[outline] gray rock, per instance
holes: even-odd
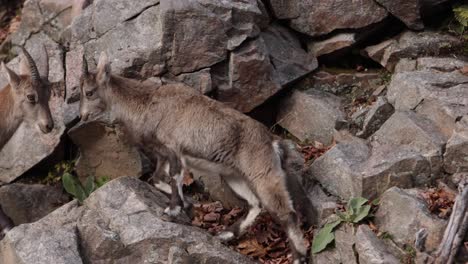
[[[175,77],[175,79],[188,85],[194,88],[204,94],[206,94],[212,91],[212,82],[211,78],[210,69],[208,68],[209,69],[204,69],[196,72],[190,73],[181,74]]]
[[[78,224],[78,229],[86,243],[83,248],[87,258],[102,263],[126,263],[130,262],[137,263],[168,263],[169,258],[181,258],[170,248],[177,247],[187,253],[181,254],[192,259],[194,263],[252,263],[246,257],[234,252],[222,245],[220,241],[196,228],[166,221],[161,218],[164,210],[168,203],[168,198],[156,191],[151,186],[136,179],[125,177],[110,182],[92,194],[85,202],[86,212]]]
[[[422,57],[416,59],[417,65],[417,70],[433,70],[443,72],[450,72],[462,69],[462,68],[468,64],[466,61],[454,58],[444,57]]]
[[[361,131],[356,135],[363,138],[367,138],[380,128],[384,123],[394,112],[393,106],[389,103],[385,97],[379,97],[375,103],[370,107],[368,112],[367,112],[363,121],[363,126]]]
[[[406,1],[379,0],[378,0],[377,1],[380,5],[384,6],[386,10],[406,24],[410,29],[416,30],[420,30],[424,28],[420,13],[421,6],[420,1],[416,0]]]
[[[147,184],[131,177],[122,177],[108,183],[91,194],[81,207],[74,201],[69,203],[37,222],[18,226],[11,230],[0,243],[0,262],[8,264],[26,264],[33,263],[42,264],[59,263],[152,263],[254,263],[247,258],[233,251],[222,244],[219,240],[197,228],[168,221],[163,215],[164,208],[168,205],[168,198]],[[186,216],[182,216],[175,220],[184,222],[188,220]]]
[[[84,260],[80,257],[79,242],[75,221],[80,217],[83,211],[83,207],[78,207],[76,201],[74,201],[58,209],[41,220],[37,222],[18,226],[9,231],[5,237],[0,243],[0,262],[7,264],[27,264],[31,263],[44,264],[56,263],[59,264],[82,264]]]
[[[364,73],[358,72],[337,72],[317,71],[316,73],[310,74],[293,86],[297,89],[305,90],[312,89],[312,88],[339,95],[359,97],[359,94],[374,90],[382,84],[382,77],[381,73],[369,71]]]
[[[74,1],[72,0],[29,0],[24,2],[24,7],[22,11],[22,17],[20,27],[12,36],[12,42],[19,45],[23,45],[26,41],[39,32],[48,36],[56,42],[61,42],[61,35],[64,29],[70,24],[72,19],[71,12],[71,8]]]
[[[397,111],[389,118],[373,136],[373,144],[376,145],[387,144],[400,146],[406,146],[413,149],[431,161],[431,173],[435,175],[439,172],[442,164],[442,148],[446,141],[444,136],[430,120],[410,111]]]
[[[324,1],[318,2],[310,0],[302,1],[294,1],[288,2],[280,0],[269,0],[271,6],[274,14],[278,19],[288,19],[291,27],[300,32],[312,36],[323,35],[338,29],[352,29],[361,28],[378,22],[384,19],[388,13],[375,2],[368,0],[360,0],[355,2],[351,5],[346,1]]]
[[[422,100],[426,100],[433,99],[447,103],[453,104],[452,110],[463,113],[466,109],[468,95],[468,91],[467,87],[468,77],[456,71],[452,72],[437,72],[425,70],[420,71],[404,72],[394,74],[388,87],[387,99],[392,103],[397,110],[408,110],[415,109]]]
[[[176,75],[183,73],[192,72],[212,65],[225,59],[228,50],[232,50],[239,46],[248,38],[254,38],[260,33],[260,29],[265,26],[263,14],[255,0],[241,1],[229,1],[221,3],[218,1],[195,1],[180,0],[176,1],[161,1],[161,15],[163,20],[164,42],[169,44],[167,46],[169,70]]]
[[[406,31],[394,38],[383,42],[376,45],[367,47],[363,52],[372,59],[391,71],[393,71],[398,60],[402,58],[415,58],[425,56],[436,56],[441,55],[455,49],[461,45],[461,41],[457,38],[453,36],[429,31],[419,32]]]
[[[468,116],[465,116],[462,120],[458,122],[453,134],[447,143],[444,155],[444,167],[445,171],[452,174],[457,173],[468,172]]]
[[[155,4],[159,1],[152,1],[144,1],[134,4],[127,1],[118,1],[118,3],[106,1],[93,1],[93,4],[84,10],[83,14],[78,17],[73,21],[71,29],[72,33],[72,48],[84,46],[84,48],[90,69],[93,69],[101,52],[105,51],[112,56],[112,68],[114,73],[134,76],[138,76],[142,75],[149,76],[161,74],[161,68],[164,63],[162,56],[162,26],[160,16],[160,6]],[[117,8],[121,11],[114,13],[111,12]],[[107,19],[113,23],[106,23]],[[81,70],[74,73],[80,74]]]
[[[350,224],[343,224],[335,230],[335,247],[324,251],[320,253],[312,255],[311,264],[334,264],[339,263],[354,264],[358,264],[355,254],[355,248],[356,238],[355,234],[356,232],[356,228]]]
[[[364,264],[396,264],[400,263],[399,259],[390,253],[387,249],[387,245],[377,237],[367,225],[361,225],[357,228],[356,237],[356,250],[358,254],[359,263]]]
[[[313,207],[314,215],[313,214],[314,219],[313,220],[314,224],[319,225],[325,224],[325,220],[329,217],[334,213],[338,206],[338,199],[332,196],[328,196],[321,188],[318,184],[316,184],[307,191],[307,195],[311,202]]]
[[[345,200],[355,197],[360,196],[370,199],[376,198],[392,186],[398,186],[406,188],[427,184],[431,180],[430,166],[429,161],[419,154],[410,148],[392,145],[381,145],[370,148],[362,139],[354,138],[353,140],[337,144],[337,145],[315,161],[310,168],[310,174],[321,183],[323,187],[331,193]]]
[[[127,141],[124,133],[119,127],[115,126],[107,125],[98,121],[90,121],[92,122],[79,123],[68,132],[71,139],[80,149],[80,155],[75,168],[80,180],[84,181],[89,175],[93,175],[97,177],[101,177],[105,176],[111,179],[128,175],[141,176],[143,167],[141,158],[138,150]]]
[[[49,133],[45,134],[41,132],[36,127],[26,123],[22,123],[6,145],[0,151],[0,186],[3,183],[8,183],[14,180],[38,163],[51,155],[58,147],[65,129],[63,118],[64,114],[63,103],[63,98],[56,96],[52,96],[49,102],[50,108],[54,122],[54,129]]]
[[[423,228],[427,230],[428,235],[423,246],[428,253],[433,252],[438,246],[442,238],[447,222],[430,213],[424,201],[420,198],[417,190],[405,190],[394,187],[384,193],[380,200],[380,205],[375,216],[375,222],[381,232],[387,232],[392,236],[394,241],[400,246],[406,245],[414,246],[415,237],[417,232]]]
[[[324,40],[318,41],[314,40],[308,42],[308,52],[315,57],[328,54],[351,46],[356,42],[355,35],[354,33],[342,33],[329,38]]]
[[[318,141],[328,146],[332,142],[335,129],[335,122],[338,120],[344,120],[344,113],[340,110],[341,106],[340,98],[331,94],[324,92],[311,89],[304,92],[296,90],[292,92],[292,94],[281,101],[277,118],[278,124],[287,130],[301,141],[311,140],[311,142]]]
[[[15,183],[1,187],[0,188],[0,199],[3,210],[13,221],[17,225],[25,223],[35,222],[69,201],[69,196],[64,193],[61,188],[37,184],[28,184]]]

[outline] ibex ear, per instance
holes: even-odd
[[[101,52],[101,53],[97,67],[97,74],[96,79],[99,85],[105,84],[110,80],[111,74],[111,69],[109,61],[108,63],[108,58],[105,52]]]
[[[1,69],[3,73],[4,73],[8,80],[8,81],[13,88],[15,89],[19,87],[20,79],[18,75],[13,71],[10,69],[2,62],[1,65]]]

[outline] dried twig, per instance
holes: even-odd
[[[453,263],[457,252],[463,240],[468,229],[468,184],[465,184],[458,195],[457,195],[453,209],[453,211],[443,237],[442,241],[435,255],[436,256],[435,261],[436,264],[449,264]]]

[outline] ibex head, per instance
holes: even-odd
[[[80,84],[80,89],[81,93],[80,100],[80,112],[81,120],[85,121],[91,116],[96,116],[104,112],[106,108],[106,104],[103,98],[108,81],[109,82],[111,74],[111,69],[106,54],[102,51],[98,64],[96,73],[89,73],[87,63],[85,56],[83,54],[83,59],[82,74]]]
[[[31,124],[36,124],[39,129],[44,133],[48,133],[53,129],[54,125],[49,106],[50,90],[46,82],[48,74],[48,59],[47,52],[44,47],[46,66],[45,64],[42,74],[40,74],[36,65],[30,54],[22,47],[23,55],[20,64],[20,74],[18,75],[4,64],[2,61],[1,66],[1,70],[5,75],[11,87],[16,116],[14,117]]]

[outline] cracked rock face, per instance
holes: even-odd
[[[63,206],[38,222],[18,226],[11,230],[0,243],[0,262],[7,264],[24,264],[35,263],[39,264],[110,263],[203,263],[207,264],[216,263],[239,263],[243,264],[252,263],[248,258],[237,253],[225,246],[217,239],[196,228],[171,222],[163,218],[163,212],[169,201],[166,197],[147,184],[136,179],[128,177],[123,177],[108,183],[93,193],[85,202],[83,206],[79,206],[75,200]],[[178,221],[187,221],[186,217],[181,216]]]
[[[351,5],[349,1],[337,0],[316,1],[312,0],[294,1],[274,0],[269,0],[275,16],[280,19],[287,19],[291,27],[299,32],[313,36],[323,35],[338,29],[353,29],[362,28],[375,23],[382,21],[388,14],[386,10],[372,0],[362,0],[354,1]]]

